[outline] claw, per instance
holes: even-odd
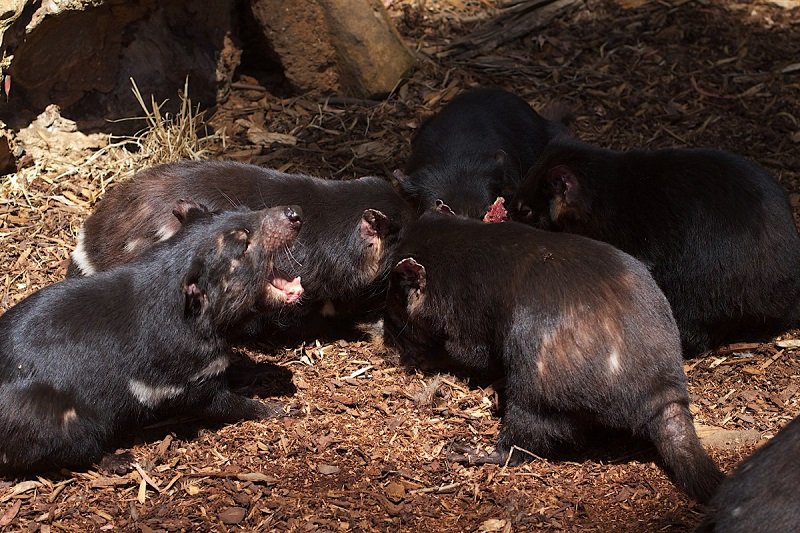
[[[262,418],[273,418],[286,417],[297,418],[302,415],[302,407],[294,404],[288,404],[283,402],[272,400],[262,400]]]
[[[131,453],[126,451],[121,453],[110,453],[103,456],[97,466],[101,470],[114,475],[122,475],[126,474],[133,469],[132,465],[135,459]]]
[[[488,453],[477,447],[461,442],[453,442],[450,446],[447,458],[450,462],[472,465],[491,464],[495,464],[504,465],[509,457],[508,453],[499,452],[498,450]]]

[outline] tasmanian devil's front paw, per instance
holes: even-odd
[[[448,461],[464,464],[474,465],[485,464],[505,464],[508,454],[495,450],[491,452],[487,452],[477,447],[461,441],[454,441],[450,446],[447,456]]]
[[[260,418],[269,418],[288,417],[297,418],[302,415],[302,406],[295,404],[290,404],[275,400],[262,400],[257,402],[259,403],[259,412]]]
[[[132,470],[132,465],[135,459],[131,453],[127,451],[123,452],[117,453],[111,453],[104,455],[98,464],[98,469],[107,473],[117,475],[123,475]]]

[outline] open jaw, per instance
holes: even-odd
[[[304,290],[301,284],[301,279],[299,276],[293,278],[289,275],[277,269],[274,268],[268,277],[267,295],[272,300],[287,304],[293,304],[299,301],[303,294]]]

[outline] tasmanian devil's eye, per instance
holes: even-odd
[[[249,230],[245,228],[241,229],[237,229],[230,232],[229,237],[233,242],[234,249],[238,251],[240,255],[246,254],[250,248],[251,242],[249,238]]]
[[[521,205],[518,209],[518,215],[520,220],[527,221],[531,220],[533,213],[531,208],[527,205]]]
[[[250,230],[244,227],[243,231],[245,236],[245,244],[243,252],[243,255],[248,253],[248,251],[250,251],[252,243],[249,236],[250,236]]]

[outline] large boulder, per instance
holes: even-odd
[[[57,104],[65,115],[77,118],[81,126],[101,126],[106,119],[140,116],[142,111],[131,94],[131,77],[145,96],[152,94],[158,102],[169,98],[175,107],[179,104],[177,96],[188,75],[190,97],[197,103],[208,105],[215,103],[220,92],[227,89],[241,53],[232,44],[234,0],[161,0],[72,0],[68,2],[15,0],[10,8],[2,8],[6,17],[0,26],[0,57],[5,57],[6,67],[0,66],[0,80],[7,74],[11,77],[10,97],[2,118],[13,125],[14,112],[26,108],[34,114],[40,113],[50,104]]]
[[[358,97],[381,97],[391,92],[414,65],[414,57],[404,44],[391,22],[380,0],[251,0],[251,6],[254,17],[261,27],[274,53],[282,64],[287,80],[300,90],[342,94]]]
[[[130,133],[143,124],[130,121],[108,122],[112,119],[142,116],[142,111],[131,93],[131,77],[149,105],[151,94],[157,102],[170,101],[162,111],[176,111],[180,102],[177,96],[188,76],[189,98],[202,107],[210,107],[225,97],[242,56],[241,43],[257,43],[259,49],[249,57],[284,70],[285,76],[296,89],[324,94],[335,93],[359,97],[376,97],[390,93],[415,62],[392,25],[380,0],[81,0],[6,0],[0,8],[0,97],[6,98],[2,87],[10,81],[10,99],[0,105],[0,119],[19,130],[54,103],[64,117],[75,120],[79,129]]]

